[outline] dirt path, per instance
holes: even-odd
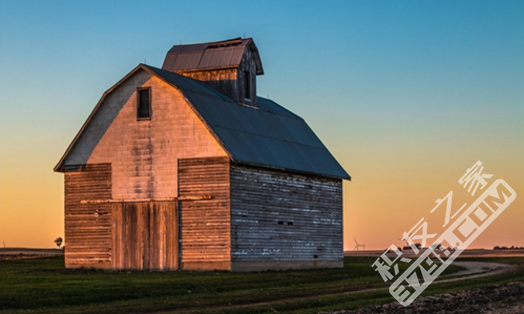
[[[486,262],[463,261],[461,262],[454,262],[453,264],[466,268],[466,269],[453,274],[437,278],[436,283],[442,283],[447,282],[460,281],[503,273],[516,269],[517,265],[511,265],[498,263]],[[238,309],[257,306],[264,306],[288,302],[304,301],[310,299],[317,299],[321,297],[340,296],[390,289],[389,288],[382,288],[369,289],[331,294],[319,294],[314,296],[295,298],[280,300],[240,305],[221,306],[215,307],[192,309],[184,309],[183,313],[194,313],[208,310],[212,310],[216,311],[223,310]],[[354,312],[339,311],[341,312],[322,312],[326,314],[350,314]],[[174,311],[161,311],[154,314],[163,314],[174,313]],[[396,312],[385,311],[387,312],[376,312],[379,313],[398,313]],[[419,313],[432,313],[427,310],[421,312]],[[402,310],[403,306],[396,302],[395,302]],[[410,312],[397,312],[400,313],[412,313]],[[524,282],[521,288],[524,289]],[[445,279],[448,277],[452,277],[454,278]],[[441,312],[445,314],[449,312]],[[522,312],[514,312],[517,313],[524,313]]]
[[[418,297],[409,307],[404,307],[396,302],[389,303],[371,308],[367,308],[356,310],[346,310],[323,312],[317,314],[423,314],[429,314],[433,313],[444,314],[468,314],[472,313],[497,314],[520,314],[524,313],[524,281],[518,281],[505,284],[486,287],[426,297]]]
[[[456,261],[451,264],[466,268],[465,270],[460,271],[453,274],[444,276],[440,276],[436,281],[441,283],[446,282],[451,282],[460,280],[464,280],[482,277],[489,276],[517,269],[518,265],[512,265],[499,263],[489,262],[465,261]],[[454,277],[450,279],[445,279],[449,277]],[[458,276],[461,278],[454,278]]]

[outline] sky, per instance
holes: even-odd
[[[63,237],[63,174],[52,172],[54,167],[104,92],[140,63],[161,67],[166,53],[173,45],[223,40],[238,37],[253,37],[260,53],[265,74],[257,78],[258,96],[268,97],[304,118],[354,180],[344,183],[344,244],[346,251],[355,248],[354,238],[368,249],[384,249],[392,244],[400,246],[402,233],[409,231],[422,217],[428,221],[430,231],[443,221],[444,211],[440,208],[431,215],[436,200],[453,191],[458,196],[451,209],[460,208],[459,199],[474,200],[482,191],[472,196],[457,181],[480,159],[486,174],[493,174],[486,187],[501,178],[517,192],[517,198],[469,247],[524,246],[524,52],[524,1],[148,1],[94,1],[0,1],[0,218],[0,245],[11,247],[53,247],[55,237]]]

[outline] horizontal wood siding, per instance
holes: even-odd
[[[88,164],[82,171],[65,173],[65,247],[65,264],[67,268],[88,267],[107,268],[111,267],[111,225],[112,217],[110,203],[86,204],[80,201],[85,200],[98,200],[111,199],[111,164]]]
[[[112,263],[114,269],[157,270],[178,270],[178,223],[176,207],[174,201],[155,202],[139,202],[113,203],[113,246],[114,250]]]
[[[181,268],[186,269],[230,269],[230,222],[229,173],[229,160],[225,158],[196,158],[192,159],[180,159],[178,163],[179,177],[179,197],[198,195],[211,195],[211,199],[180,201],[179,208],[181,215]]]
[[[231,167],[231,206],[232,234],[232,262],[249,262],[280,261],[292,268],[293,264],[286,261],[304,261],[317,262],[320,267],[323,261],[343,261],[342,195],[342,180],[314,177],[237,165]],[[313,263],[308,265],[318,265]]]
[[[224,94],[235,100],[240,99],[238,82],[237,81],[238,69],[223,69],[221,70],[191,71],[192,72],[177,72],[177,73],[197,80],[202,81]]]
[[[204,82],[213,88],[219,91],[236,102],[256,106],[256,65],[252,51],[248,48],[244,52],[241,63],[237,68],[223,69],[208,69],[197,71],[175,71],[176,73]],[[246,81],[249,81],[248,86],[246,86]],[[248,79],[244,76],[248,74]]]

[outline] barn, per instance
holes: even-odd
[[[106,91],[54,169],[64,174],[65,240],[65,264],[67,268],[88,267],[107,269],[160,270],[213,270],[250,271],[329,267],[343,267],[342,182],[351,178],[302,118],[271,100],[256,96],[256,77],[264,73],[258,49],[251,38],[238,38],[225,41],[173,46],[167,53],[162,69],[141,63]]]

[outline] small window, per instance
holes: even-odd
[[[138,119],[146,119],[151,118],[151,97],[150,93],[151,89],[149,88],[144,88],[146,89],[141,89],[137,90],[138,97],[137,102],[137,115]]]
[[[251,91],[250,84],[251,79],[249,70],[244,72],[245,88],[245,98],[246,100],[250,100],[251,98]]]

